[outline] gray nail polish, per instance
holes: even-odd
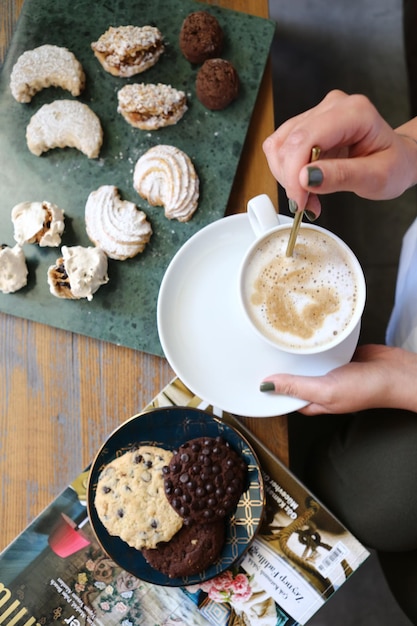
[[[297,212],[298,208],[298,207],[297,203],[293,200],[292,199],[288,199],[288,206],[291,213],[294,214]]]
[[[316,167],[309,167],[307,168],[308,174],[308,186],[313,187],[317,187],[321,185],[323,181],[323,174],[320,168]]]
[[[260,391],[262,392],[275,391],[275,387],[274,383],[269,381],[265,381],[260,384]]]
[[[317,218],[317,217],[314,212],[309,210],[305,210],[304,214],[310,222],[314,222]]]

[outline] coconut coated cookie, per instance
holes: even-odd
[[[156,84],[136,83],[126,85],[119,90],[118,95],[118,111],[131,126],[144,130],[155,130],[164,127],[176,124],[183,116],[187,110],[187,102],[185,93],[172,87],[173,86],[160,83]]]
[[[91,44],[93,52],[105,70],[114,76],[129,77],[142,72],[155,65],[164,50],[162,35],[156,27],[148,26],[141,27],[128,25],[127,26],[111,27],[95,42]]]
[[[12,70],[10,80],[10,87],[13,97],[19,102],[27,104],[38,91],[51,86],[63,88],[68,91],[74,96],[79,96],[85,85],[85,76],[82,66],[73,53],[66,48],[53,45],[46,44],[31,50],[25,51],[18,59]]]

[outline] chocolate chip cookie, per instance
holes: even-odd
[[[185,577],[200,573],[214,563],[220,555],[225,539],[225,524],[223,520],[219,520],[212,523],[196,524],[189,526],[183,526],[179,532],[168,542],[162,542],[154,549],[143,549],[142,554],[150,566],[171,578]]]
[[[225,517],[233,512],[237,505],[245,486],[247,467],[244,461],[230,446],[222,437],[200,437],[184,443],[173,456],[167,468],[164,469],[165,477],[164,483],[165,493],[174,510],[184,519],[184,523],[188,525],[192,523],[211,522]]]
[[[112,461],[104,468],[99,477],[95,497],[95,505],[98,516],[109,533],[119,537],[135,549],[154,548],[160,541],[169,541],[183,525],[182,517],[170,506],[164,492],[164,472],[172,457],[172,452],[153,446],[141,446],[126,452]]]

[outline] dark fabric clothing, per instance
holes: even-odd
[[[312,490],[364,545],[377,551],[386,578],[398,602],[413,623],[417,623],[417,414],[411,412],[394,410],[376,410],[357,413],[346,420],[320,445],[315,445],[308,459],[304,480]],[[333,416],[337,424],[340,416]]]

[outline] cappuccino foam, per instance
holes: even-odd
[[[248,312],[254,324],[263,335],[278,346],[293,350],[307,350],[321,348],[334,341],[336,336],[345,330],[350,324],[357,307],[358,297],[358,280],[357,273],[348,253],[334,240],[324,233],[306,228],[300,228],[292,257],[286,257],[286,251],[290,229],[283,229],[262,240],[254,250],[246,267],[246,290],[245,297]]]

